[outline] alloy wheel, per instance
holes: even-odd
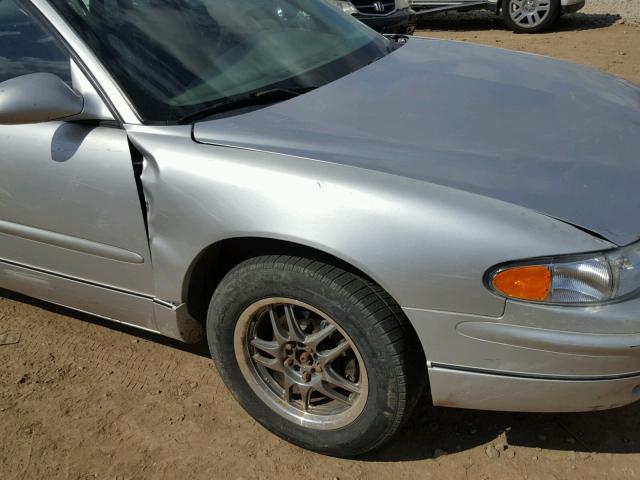
[[[532,29],[540,25],[547,17],[551,11],[551,4],[552,0],[512,0],[509,5],[509,14],[513,22],[524,29]]]
[[[345,332],[332,318],[306,303],[286,298],[268,298],[254,303],[245,309],[237,322],[234,334],[234,348],[237,362],[246,381],[259,398],[280,415],[300,425],[316,429],[334,429],[342,427],[354,421],[364,409],[368,393],[368,380],[363,360],[354,343]]]

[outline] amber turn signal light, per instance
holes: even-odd
[[[545,266],[524,266],[518,267],[508,268],[497,273],[493,278],[492,282],[496,291],[508,297],[534,301],[540,301],[544,300],[548,297],[551,286],[551,273],[549,268]]]

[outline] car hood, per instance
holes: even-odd
[[[195,141],[286,154],[369,169],[412,178],[487,196],[529,208],[592,232],[621,246],[640,238],[640,89],[624,81],[581,66],[540,56],[458,42],[412,38],[404,47],[364,68],[309,93],[269,107],[239,115],[199,123],[194,126]]]

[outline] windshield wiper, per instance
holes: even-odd
[[[176,120],[178,124],[187,124],[206,117],[248,107],[262,105],[267,105],[283,101],[301,95],[317,88],[316,86],[287,88],[281,87],[255,91],[245,95],[233,97],[216,103]]]

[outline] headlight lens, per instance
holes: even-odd
[[[343,12],[350,15],[359,13],[354,5],[350,1],[342,0],[328,0],[329,3]]]
[[[640,242],[618,249],[589,255],[565,256],[511,263],[497,266],[489,270],[485,277],[488,287],[496,293],[511,298],[543,303],[560,304],[589,304],[606,302],[630,295],[640,289]]]

